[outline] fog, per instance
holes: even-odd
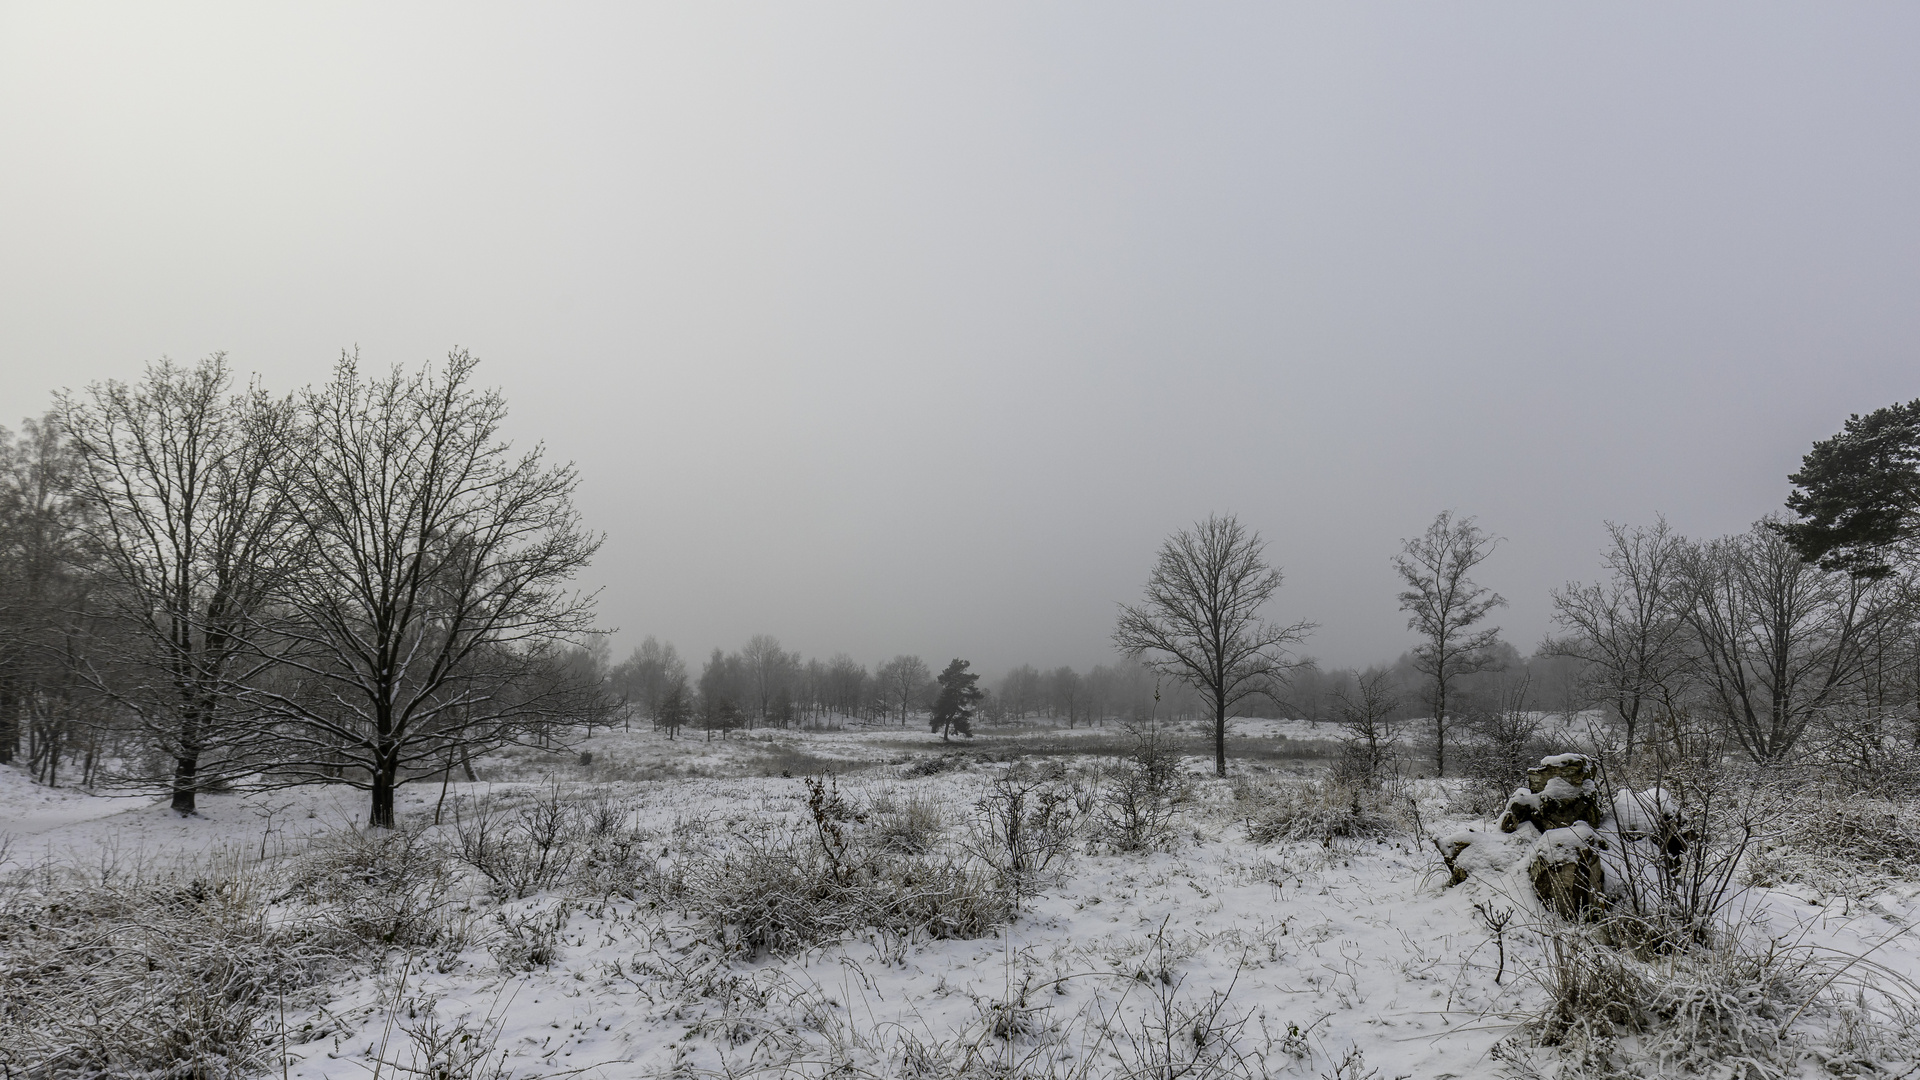
[[[580,510],[607,538],[588,579],[618,652],[655,633],[694,657],[766,632],[805,654],[969,656],[981,670],[1105,660],[1117,602],[1135,599],[1162,537],[1215,510],[1260,529],[1287,577],[1274,616],[1320,623],[1304,651],[1337,665],[1390,657],[1411,645],[1388,557],[1447,508],[1506,538],[1480,578],[1512,601],[1497,619],[1523,652],[1550,629],[1548,589],[1595,573],[1606,521],[1668,520],[1689,535],[1729,533],[1779,506],[1800,455],[1854,413],[1919,395],[1920,293],[1920,9],[1897,5],[1481,6],[854,5],[152,7],[7,4],[0,24],[0,423],[42,413],[56,388],[138,376],[145,362],[220,351],[279,391],[320,380],[343,348],[375,365],[420,363],[465,346],[512,402],[514,437],[581,466]]]

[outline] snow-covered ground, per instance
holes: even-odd
[[[1519,866],[1487,862],[1466,883],[1449,889],[1432,848],[1415,836],[1256,845],[1242,820],[1259,810],[1194,759],[1197,788],[1169,850],[1143,856],[1083,848],[1042,883],[1015,920],[993,935],[970,940],[900,940],[880,934],[782,956],[732,956],[716,948],[700,914],[651,897],[592,895],[567,885],[516,900],[469,872],[443,902],[472,931],[446,956],[405,949],[342,970],[318,999],[295,1007],[281,1076],[346,1079],[464,1060],[470,1076],[1002,1075],[1095,1077],[1151,1075],[1446,1078],[1500,1075],[1512,1059],[1494,1052],[1543,1001],[1538,909]],[[1037,731],[949,746],[916,730],[738,734],[729,740],[667,740],[651,732],[604,732],[562,757],[514,752],[481,764],[483,783],[450,785],[449,806],[550,796],[617,806],[620,830],[666,855],[674,837],[695,829],[724,838],[768,822],[806,822],[801,767],[841,762],[841,790],[854,805],[924,796],[941,809],[950,843],[965,844],[975,803],[1006,755],[1023,740],[1100,739],[1114,730]],[[317,839],[357,828],[365,796],[339,788],[206,797],[200,817],[180,820],[161,802],[45,791],[0,768],[0,811],[15,863],[117,857],[196,864],[237,855],[284,867]],[[1745,933],[1842,955],[1871,953],[1874,970],[1920,978],[1916,889],[1892,883],[1866,899],[1825,898],[1806,888],[1753,889],[1742,902]],[[1432,835],[1475,823],[1445,814],[1445,789],[1430,782],[1414,789]],[[1288,721],[1241,722],[1242,738],[1326,739],[1330,731]],[[403,790],[401,814],[413,828],[433,820],[441,789],[423,783]],[[971,755],[927,776],[914,767],[946,752]],[[1172,1060],[1210,1063],[1189,1073],[1151,1070]],[[1832,1022],[1816,1009],[1792,1021],[1809,1030]],[[1485,917],[1516,912],[1498,941]]]

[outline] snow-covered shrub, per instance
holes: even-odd
[[[624,827],[617,827],[608,832],[596,834],[590,832],[575,841],[576,852],[566,884],[577,894],[605,897],[619,896],[629,899],[654,889],[653,882],[658,873],[657,839],[646,832]]]
[[[806,830],[770,823],[732,833],[718,849],[682,851],[677,901],[712,930],[712,944],[745,954],[784,953],[876,932],[896,938],[970,938],[984,935],[1013,916],[1011,900],[996,887],[992,877],[956,859],[900,855],[857,835],[835,862]]]
[[[1735,933],[1723,936],[1712,946],[1644,958],[1611,943],[1607,924],[1589,926],[1553,920],[1542,924],[1543,962],[1532,971],[1548,1003],[1528,1024],[1535,1042],[1569,1051],[1593,1075],[1633,1075],[1632,1062],[1651,1062],[1665,1075],[1676,1072],[1742,1076],[1784,1075],[1796,1055],[1784,1032],[1786,1023],[1817,987],[1803,963],[1781,952],[1746,948]]]
[[[1506,690],[1498,704],[1470,709],[1461,726],[1462,736],[1453,754],[1464,782],[1460,799],[1482,803],[1496,796],[1503,798],[1526,781],[1527,770],[1543,758],[1572,748],[1551,736],[1546,714],[1527,708],[1525,682]]]
[[[907,778],[923,778],[966,768],[975,759],[966,754],[954,752],[919,758],[906,766],[902,771],[901,775]]]
[[[504,1020],[500,1015],[442,1017],[437,998],[430,996],[391,1002],[388,1007],[395,1016],[393,1046],[383,1046],[379,1061],[387,1074],[419,1076],[428,1080],[507,1080],[513,1075],[507,1064],[507,1051],[498,1048]]]
[[[41,1078],[172,1077],[217,1080],[260,1075],[266,1068],[273,1019],[283,995],[295,999],[319,978],[332,959],[298,928],[268,919],[265,883],[252,871],[88,880],[49,868],[39,883],[0,894],[0,1075]]]
[[[806,781],[803,813],[798,821],[771,820],[738,825],[719,834],[692,824],[675,830],[664,863],[649,879],[658,901],[684,908],[709,928],[713,945],[748,954],[792,952],[821,944],[878,934],[897,943],[919,938],[967,938],[983,936],[1015,915],[1013,900],[991,868],[973,862],[959,852],[940,854],[931,823],[939,814],[929,800],[888,798],[884,814],[841,791],[832,781],[812,778]],[[910,829],[904,827],[905,806],[913,806]]]
[[[1016,897],[1029,893],[1041,875],[1070,856],[1094,803],[1094,793],[1074,779],[1058,763],[1039,766],[1017,762],[990,782],[987,792],[975,804],[975,830],[969,849],[995,870],[1005,888]]]
[[[875,842],[883,849],[909,855],[922,855],[932,850],[947,828],[946,813],[938,800],[923,793],[900,795],[888,791],[875,798],[872,805],[871,814]]]
[[[1791,1074],[1808,1051],[1806,1031],[1794,1025],[1802,1016],[1841,1015],[1846,992],[1858,997],[1846,1035],[1856,1043],[1879,1042],[1911,1013],[1913,984],[1903,977],[1875,975],[1864,955],[1847,955],[1797,942],[1794,935],[1738,923],[1744,874],[1759,837],[1787,835],[1785,811],[1803,797],[1780,776],[1719,763],[1667,771],[1643,789],[1618,788],[1606,803],[1608,813],[1589,844],[1605,866],[1605,904],[1576,922],[1549,916],[1536,923],[1543,961],[1533,972],[1548,1002],[1528,1025],[1536,1042],[1570,1051],[1560,1076],[1615,1076],[1650,1067],[1660,1076],[1678,1073],[1750,1076]],[[1821,814],[1832,834],[1850,831],[1830,810]],[[1816,829],[1806,834],[1806,843],[1824,842]]]
[[[1817,769],[1824,783],[1855,793],[1877,794],[1920,791],[1920,745],[1916,745],[1917,730],[1909,707],[1842,705],[1821,710],[1803,738],[1806,763]]]
[[[1909,802],[1815,790],[1789,804],[1778,829],[1771,830],[1756,847],[1746,867],[1749,882],[1759,885],[1797,884],[1810,886],[1826,895],[1862,897],[1886,887],[1890,881],[1920,879],[1920,808]]]
[[[351,942],[380,950],[438,944],[445,928],[440,917],[453,882],[451,857],[445,846],[416,828],[377,829],[345,829],[321,836],[291,865],[287,898],[303,900],[315,906],[313,918]]]
[[[563,800],[556,784],[546,797],[508,811],[494,807],[491,797],[483,797],[468,807],[456,804],[455,825],[460,857],[507,895],[517,900],[550,888],[566,878],[581,850],[576,841],[588,833],[585,809]]]
[[[1611,909],[1605,923],[1615,944],[1645,955],[1710,946],[1723,929],[1724,915],[1743,887],[1738,875],[1757,838],[1775,830],[1786,798],[1770,784],[1723,766],[1680,769],[1660,774],[1645,789],[1618,788],[1611,797],[1606,825],[1605,865]]]
[[[1129,753],[1104,773],[1096,804],[1101,836],[1119,851],[1143,851],[1164,848],[1172,838],[1172,818],[1190,798],[1192,786],[1181,767],[1181,756],[1156,725],[1132,729],[1133,745]]]
[[[494,937],[489,947],[502,971],[514,973],[550,966],[560,955],[560,938],[572,910],[566,902],[559,902],[550,909],[519,912],[500,911],[494,916],[502,932]]]
[[[1487,782],[1465,782],[1449,785],[1445,790],[1443,808],[1446,814],[1469,817],[1482,818],[1497,815],[1505,806],[1512,789]]]
[[[1309,841],[1331,846],[1335,841],[1380,839],[1406,829],[1400,818],[1398,800],[1376,786],[1344,784],[1330,775],[1314,781],[1285,781],[1247,790],[1248,810],[1246,824],[1249,839],[1257,843]]]
[[[1390,744],[1368,742],[1350,738],[1342,743],[1340,752],[1331,765],[1334,778],[1345,785],[1377,785],[1398,781],[1403,759]]]

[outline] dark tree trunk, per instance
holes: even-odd
[[[18,742],[18,724],[17,701],[11,679],[0,679],[0,764],[7,764],[13,762]]]
[[[1225,749],[1226,707],[1224,700],[1216,700],[1215,711],[1215,729],[1216,775],[1221,778],[1227,777],[1227,761]]]
[[[373,771],[371,787],[371,808],[369,823],[370,827],[390,829],[395,825],[394,796],[396,784],[396,768],[390,760],[382,760]]]
[[[171,808],[177,814],[188,816],[196,813],[197,775],[197,754],[183,753],[176,760],[176,766],[173,780]]]

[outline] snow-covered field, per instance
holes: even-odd
[[[1547,1000],[1546,925],[1519,865],[1528,835],[1452,889],[1433,849],[1397,815],[1384,835],[1254,844],[1245,825],[1319,763],[1275,754],[1241,768],[1241,784],[1211,780],[1205,761],[1189,760],[1195,787],[1161,851],[1122,853],[1083,830],[1063,857],[1030,877],[1016,917],[978,938],[854,929],[832,941],[771,952],[734,948],[697,884],[763,843],[780,852],[809,851],[819,835],[804,776],[838,771],[843,843],[874,845],[885,825],[915,807],[927,865],[991,862],[980,802],[1027,742],[1092,785],[1098,758],[1066,754],[1076,739],[1098,754],[1120,733],[1098,729],[1005,735],[951,747],[911,729],[745,735],[712,743],[635,731],[602,733],[563,756],[516,752],[481,764],[483,783],[403,788],[405,829],[438,855],[419,918],[439,929],[364,949],[326,969],[324,984],[279,994],[265,1075],[318,1078],[386,1076],[1137,1076],[1464,1077],[1530,1074],[1578,1065],[1551,1048],[1518,1047]],[[381,861],[367,861],[361,795],[339,788],[204,797],[201,816],[180,820],[161,802],[45,791],[0,768],[0,823],[10,868],[142,866],[145,881],[224,874],[261,877],[273,920],[338,919],[315,897],[348,896],[359,906],[412,887],[400,876],[344,881]],[[1920,976],[1916,887],[1892,877],[1864,894],[1827,896],[1803,884],[1746,891],[1737,920],[1751,940],[1833,957],[1870,956],[1806,969],[1839,972],[1823,999],[1776,1023],[1806,1050],[1791,1068],[1805,1075],[1904,1075],[1903,1043],[1858,1034],[1878,999],[1849,1018],[1838,989]],[[569,866],[521,896],[457,857],[484,811],[507,838],[545,807],[564,807],[583,839]],[[1483,822],[1448,814],[1446,788],[1422,781],[1410,787],[1429,835]],[[1266,720],[1240,725],[1241,739],[1309,743],[1331,732]],[[1721,1075],[1773,1075],[1772,1066],[1732,1064]],[[1511,922],[1496,936],[1487,918],[1511,910]]]

